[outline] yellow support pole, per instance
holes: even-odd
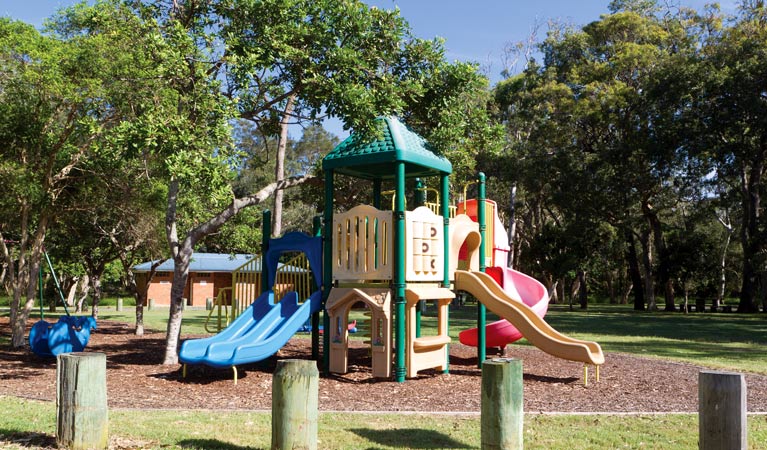
[[[238,380],[238,372],[236,366],[232,366],[234,378],[233,381],[234,381],[234,385],[236,385]]]
[[[184,363],[182,366],[182,378],[186,378],[187,370],[187,365]]]
[[[585,364],[584,362],[584,386],[588,386],[588,364]]]
[[[598,384],[600,377],[600,367],[601,366],[597,365],[595,367],[595,375],[596,381]]]

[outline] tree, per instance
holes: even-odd
[[[43,244],[50,227],[67,209],[76,207],[70,201],[70,191],[77,178],[75,174],[86,160],[112,156],[103,154],[99,142],[112,138],[126,112],[115,94],[127,89],[118,74],[130,67],[132,51],[125,41],[106,34],[96,38],[80,35],[71,35],[61,40],[53,30],[50,36],[42,35],[31,26],[0,18],[0,141],[5,142],[0,151],[0,184],[4,194],[1,201],[0,251],[8,268],[8,276],[13,292],[11,304],[12,342],[14,346],[23,346],[26,321],[33,306],[37,289],[36,274],[40,265]],[[137,43],[142,30],[126,15],[120,23],[126,33],[132,33]]]
[[[634,303],[636,308],[654,307],[656,286],[664,286],[666,309],[674,309],[673,292],[665,245],[665,225],[679,201],[701,186],[702,166],[693,164],[677,128],[670,128],[674,112],[663,107],[663,94],[655,79],[669,67],[685,62],[696,49],[694,22],[682,13],[656,17],[657,3],[653,1],[623,1],[611,3],[612,13],[577,30],[559,26],[551,29],[541,47],[544,57],[543,67],[531,62],[523,73],[512,77],[497,86],[496,93],[500,118],[507,126],[507,151],[504,155],[515,169],[500,172],[514,175],[514,182],[519,182],[518,198],[531,202],[529,215],[539,224],[548,220],[566,229],[581,229],[580,234],[574,235],[583,249],[580,269],[584,271],[594,253],[603,242],[583,238],[601,235],[600,226],[606,222],[616,231],[608,234],[612,240],[623,237],[635,294],[645,294]]]
[[[764,86],[767,81],[767,12],[762,2],[745,2],[736,23],[711,37],[705,49],[705,58],[697,74],[703,82],[699,84],[696,93],[695,112],[701,127],[706,127],[707,133],[698,138],[701,151],[712,156],[715,166],[716,182],[721,185],[732,186],[739,199],[739,208],[742,214],[739,236],[743,254],[739,312],[753,312],[759,310],[756,302],[761,275],[765,270],[764,254],[767,249],[767,224],[761,212],[765,186],[764,178],[767,167],[767,127],[764,120],[767,114],[764,98]]]

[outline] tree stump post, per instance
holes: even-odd
[[[699,450],[728,449],[747,449],[748,445],[747,436],[747,420],[746,387],[744,374],[712,371],[700,371],[699,376]]]
[[[155,299],[151,298],[149,299],[148,300],[148,310],[150,310],[150,311],[155,309]]]
[[[497,358],[483,362],[482,368],[481,393],[481,449],[510,449],[521,450],[523,446],[523,379],[522,360],[514,358]]]
[[[214,301],[214,299],[212,298],[206,298],[206,310],[209,311],[213,309]]]
[[[106,357],[105,353],[85,352],[62,353],[57,356],[57,430],[56,439],[59,447],[71,449],[106,449],[108,445],[108,417],[106,379]]]
[[[116,307],[116,311],[118,311],[118,312],[123,310],[123,300],[122,298],[118,298],[117,300]]]
[[[277,366],[273,376],[272,391],[272,433],[271,448],[275,450],[306,449],[317,449],[318,431],[318,379],[319,375],[315,360],[282,360],[277,362]]]

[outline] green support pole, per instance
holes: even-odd
[[[262,214],[262,232],[261,255],[261,293],[267,292],[272,286],[266,286],[266,256],[269,246],[269,242],[271,235],[271,212],[268,210],[264,210]]]
[[[406,374],[405,351],[405,259],[405,162],[398,162],[396,177],[396,201],[394,215],[395,224],[394,231],[394,242],[396,262],[393,284],[395,291],[395,376],[397,382],[404,382]]]
[[[443,287],[450,288],[449,259],[450,246],[449,239],[449,206],[450,202],[449,193],[449,174],[442,173],[440,179],[441,194],[440,197],[442,200],[440,206],[441,214],[443,217],[443,253],[444,257],[443,274]],[[447,358],[444,373],[449,373],[449,343],[448,345]],[[446,309],[446,316],[447,330],[449,335],[449,308]]]
[[[319,331],[320,315],[319,311],[312,314],[311,319],[311,328],[312,326],[311,337],[312,349],[311,358],[315,361],[319,359]],[[313,220],[313,231],[315,237],[322,237],[322,216],[315,216]],[[315,280],[318,286],[321,286],[323,280]]]
[[[324,264],[322,287],[323,292],[322,296],[323,312],[323,326],[326,331],[323,335],[323,374],[329,375],[329,363],[330,357],[329,353],[330,345],[330,319],[325,307],[332,285],[332,267],[333,257],[332,252],[333,226],[334,192],[334,174],[332,170],[327,170],[325,174],[324,197],[325,205],[323,217],[324,224],[323,259],[323,266]]]
[[[485,194],[485,174],[480,172],[478,176],[478,187],[477,216],[481,238],[479,249],[479,270],[485,273],[486,265],[485,251],[486,239]],[[477,323],[478,331],[478,339],[477,343],[478,357],[478,367],[481,368],[486,356],[486,306],[479,301],[478,308],[478,319]]]
[[[67,303],[63,294],[63,291],[61,287],[55,272],[54,268],[47,252],[43,249],[43,253],[47,262],[53,280],[61,301],[64,307],[66,315],[69,316],[70,314],[68,310]]]
[[[377,209],[381,209],[381,203],[382,179],[375,179],[373,186],[373,206]]]
[[[416,184],[415,189],[415,207],[419,207],[424,205],[426,201],[426,193],[424,189],[424,185],[420,177],[415,179]],[[422,306],[425,301],[421,299],[416,307],[415,326],[416,336],[417,338],[421,337]]]

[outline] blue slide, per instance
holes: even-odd
[[[278,351],[300,329],[313,313],[320,311],[322,307],[322,294],[320,290],[313,292],[308,299],[299,304],[297,292],[289,292],[275,305],[273,291],[269,291],[263,293],[238,317],[226,328],[216,335],[207,338],[188,340],[183,343],[179,355],[179,360],[186,364],[203,364],[214,367],[223,368],[260,361],[269,357]],[[265,259],[266,286],[273,286],[280,254],[287,251],[300,251],[306,254],[314,280],[322,280],[322,239],[295,232],[286,234],[283,238],[270,240]]]
[[[179,356],[181,362],[189,364],[204,364],[214,367],[224,368],[242,364],[255,362],[268,358],[285,345],[288,341],[321,306],[321,291],[314,292],[307,301],[299,305],[296,292],[290,292],[278,303],[274,305],[274,295],[272,291],[265,292],[233,322],[219,334],[207,338],[184,341]]]

